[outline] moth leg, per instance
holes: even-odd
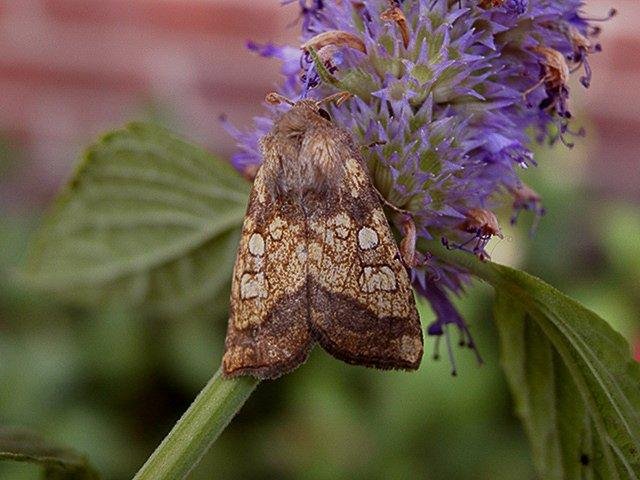
[[[522,94],[523,99],[526,100],[529,94],[533,92],[535,90],[542,85],[543,85],[546,80],[546,78],[544,77],[541,79],[535,84],[524,92]]]
[[[415,223],[411,215],[404,215],[400,223],[402,237],[399,248],[403,262],[406,268],[409,269],[426,265],[430,257],[430,254],[425,255],[416,250],[417,235]]]
[[[416,243],[417,237],[415,224],[412,212],[398,207],[390,202],[374,187],[373,187],[379,198],[382,203],[387,206],[395,212],[401,215],[400,228],[401,226],[402,239],[399,247],[402,260],[407,269],[425,265],[429,261],[427,257],[416,250]]]

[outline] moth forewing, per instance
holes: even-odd
[[[312,285],[310,301],[311,305],[311,321],[314,337],[330,354],[350,363],[386,369],[414,369],[418,367],[422,356],[422,333],[409,279],[376,192],[356,151],[345,149],[340,162],[344,167],[344,177],[337,189],[337,195],[330,201],[313,198],[307,209],[309,258],[308,271]]]
[[[223,365],[224,373],[229,376],[248,374],[261,378],[273,378],[292,370],[305,360],[314,340],[332,355],[349,363],[387,369],[417,369],[423,353],[422,333],[409,279],[373,185],[349,134],[321,116],[316,102],[302,99],[283,115],[262,143],[264,161],[255,180],[246,216],[234,271],[231,299],[231,309]]]
[[[293,369],[305,360],[313,343],[307,318],[306,271],[305,260],[295,253],[302,250],[300,240],[304,238],[305,221],[301,206],[287,198],[278,197],[272,202],[266,195],[265,176],[267,169],[261,168],[254,182],[244,223],[233,275],[229,319],[223,364],[223,372],[228,376],[249,374],[259,378],[275,378]]]

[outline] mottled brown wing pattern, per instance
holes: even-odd
[[[294,369],[305,360],[312,345],[312,339],[309,326],[306,275],[305,218],[299,201],[285,196],[269,198],[265,185],[265,172],[262,168],[256,176],[245,219],[233,274],[230,313],[223,363],[223,370],[226,376],[251,375],[260,378],[274,378]]]
[[[343,177],[335,198],[326,199],[319,195],[308,197],[305,203],[307,230],[310,318],[313,335],[323,348],[336,357],[350,363],[386,369],[418,369],[423,351],[423,336],[410,282],[376,192],[360,160],[351,155],[343,163]],[[345,154],[353,153],[347,148]]]

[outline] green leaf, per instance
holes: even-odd
[[[37,435],[25,430],[12,428],[0,427],[0,459],[32,463],[42,466],[44,470],[44,478],[48,480],[96,480],[100,477],[95,470],[89,465],[87,459],[82,455],[70,449],[63,448],[50,444]]]
[[[515,400],[517,413],[523,421],[532,446],[534,461],[540,477],[546,480],[601,479],[640,479],[640,365],[632,359],[630,348],[625,340],[597,315],[542,281],[524,272],[488,262],[480,262],[473,255],[441,249],[434,244],[438,257],[462,267],[494,286],[496,291],[495,317],[501,340],[501,361]]]
[[[615,473],[608,472],[601,444],[594,444],[594,438],[598,438],[589,414],[569,370],[549,339],[531,316],[509,297],[498,293],[494,310],[495,318],[501,340],[501,363],[513,394],[517,413],[522,420],[531,443],[534,463],[542,479],[616,478]],[[594,477],[596,470],[600,474]]]
[[[209,300],[228,284],[238,237],[248,195],[248,184],[226,163],[174,136],[160,127],[133,123],[124,129],[108,134],[88,150],[69,185],[60,197],[32,246],[24,275],[28,281],[42,288],[60,292],[83,300],[124,303],[178,311]]]

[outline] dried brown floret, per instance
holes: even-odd
[[[409,44],[410,38],[409,34],[409,30],[407,22],[403,12],[399,7],[394,5],[394,2],[389,2],[393,5],[390,8],[381,13],[380,18],[384,21],[392,21],[396,23],[400,31],[404,47],[407,48]]]

